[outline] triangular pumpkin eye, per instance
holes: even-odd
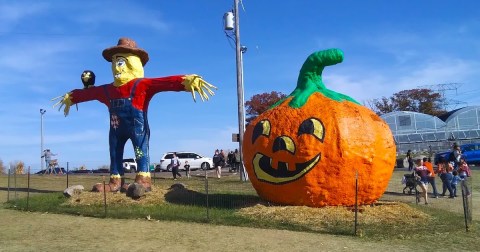
[[[270,133],[271,126],[270,128],[270,122],[267,120],[262,120],[255,125],[252,136],[252,145],[256,140],[256,139],[262,135],[269,137]]]
[[[318,119],[314,118],[310,118],[303,121],[299,127],[298,133],[297,135],[299,136],[303,134],[310,134],[314,136],[322,142],[324,138],[325,132],[323,123]]]
[[[273,152],[274,153],[278,151],[284,150],[294,155],[296,149],[294,141],[289,137],[287,136],[280,136],[282,137],[277,137],[274,141],[272,150]]]

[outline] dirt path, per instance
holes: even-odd
[[[391,245],[384,243],[363,242],[360,238],[296,232],[281,230],[271,230],[237,227],[218,226],[193,223],[135,220],[101,219],[53,214],[31,213],[10,210],[0,209],[0,251],[90,251],[95,250],[114,251],[367,251],[391,249]],[[395,250],[411,250],[407,248],[395,245]]]

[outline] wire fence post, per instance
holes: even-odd
[[[155,185],[156,179],[156,170],[154,167],[153,176],[153,185]]]
[[[14,190],[15,206],[19,205],[18,204],[17,199],[17,190],[16,175],[16,166],[13,174],[14,176]]]
[[[106,191],[105,176],[103,176],[103,185],[104,201],[104,216],[106,219],[107,215],[107,206]]]
[[[469,185],[466,185],[465,180],[464,180],[462,181],[461,182],[462,198],[463,204],[464,216],[465,226],[466,232],[469,232],[469,227],[467,218],[469,217],[467,216],[469,211],[468,212],[469,207],[468,202],[467,193],[465,193],[464,187]]]
[[[69,186],[69,162],[67,162],[66,178],[66,180],[67,187],[66,188],[70,187]]]
[[[28,166],[27,182],[27,200],[26,209],[28,212],[29,208],[29,202],[30,186],[30,166]]]
[[[9,165],[8,173],[7,186],[7,203],[10,199],[10,181],[11,169],[11,165]]]
[[[208,223],[210,219],[209,218],[209,201],[208,182],[207,169],[205,169],[205,183],[206,199],[206,206],[207,218]]]
[[[356,170],[355,177],[355,213],[354,230],[354,235],[357,235],[358,216],[358,170]]]

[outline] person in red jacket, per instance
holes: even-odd
[[[110,130],[109,135],[110,157],[110,180],[104,191],[115,192],[119,190],[127,191],[127,195],[136,198],[142,196],[144,191],[151,191],[151,179],[149,169],[149,141],[150,133],[147,116],[149,102],[156,93],[164,91],[190,91],[195,101],[195,91],[199,94],[202,100],[209,98],[208,94],[213,95],[212,89],[216,87],[206,82],[199,75],[180,75],[156,78],[144,78],[144,72],[143,68],[149,59],[148,53],[137,46],[135,41],[129,38],[120,38],[117,45],[104,50],[102,54],[107,61],[112,63],[113,83],[97,86],[93,86],[83,89],[75,89],[62,96],[55,98],[61,100],[53,106],[60,105],[59,110],[64,106],[64,113],[67,117],[71,105],[93,100],[97,100],[104,104],[108,107],[110,115]],[[122,162],[125,143],[130,139],[132,143],[137,163],[137,172],[134,183],[130,185],[124,184],[124,172]],[[93,186],[92,191],[103,191],[103,184],[99,183]]]

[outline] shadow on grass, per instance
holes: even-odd
[[[170,203],[184,205],[203,207],[217,208],[226,209],[236,209],[240,208],[253,206],[264,202],[257,196],[250,195],[232,194],[220,193],[208,194],[190,190],[183,188],[176,188],[168,190],[170,191],[165,194],[165,200]]]
[[[30,190],[27,188],[11,188],[9,189],[5,187],[0,187],[0,191],[5,191],[16,192],[14,191],[21,192],[27,192],[29,191],[31,193],[49,193],[58,192],[60,191],[52,190],[46,190],[36,189],[30,188]]]
[[[402,192],[397,192],[385,191],[384,193],[385,195],[400,196],[412,196],[412,194],[405,194]]]

